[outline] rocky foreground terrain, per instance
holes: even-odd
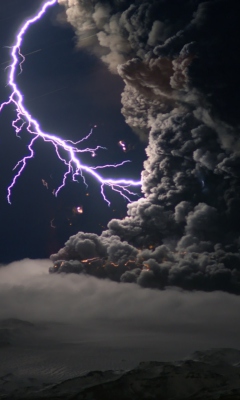
[[[81,376],[63,381],[56,384],[40,385],[33,381],[16,382],[11,374],[0,377],[0,399],[23,399],[40,399],[55,400],[59,399],[104,400],[151,400],[155,399],[162,400],[191,400],[206,400],[210,399],[233,400],[240,399],[240,351],[233,349],[215,349],[203,352],[196,352],[185,360],[173,362],[142,362],[136,368],[126,371],[93,371]]]
[[[240,350],[225,348],[198,351],[189,356],[178,361],[146,361],[127,364],[123,363],[121,367],[116,367],[117,364],[110,364],[111,358],[106,358],[109,352],[98,353],[99,347],[104,348],[107,343],[101,342],[91,344],[86,338],[78,345],[69,343],[64,345],[63,340],[58,336],[59,343],[57,343],[56,332],[63,331],[65,325],[36,324],[16,319],[0,320],[0,399],[13,400],[55,400],[59,399],[104,400],[192,400],[221,400],[240,400]],[[96,357],[94,368],[88,362]],[[102,368],[97,363],[99,357],[103,359]],[[129,354],[134,352],[134,348],[128,348]],[[72,351],[75,355],[70,357]],[[62,338],[66,338],[65,332]],[[120,354],[123,358],[123,350]]]

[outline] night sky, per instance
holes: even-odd
[[[57,5],[47,12],[46,16],[29,30],[22,47],[23,54],[33,53],[26,57],[22,73],[18,79],[19,86],[24,94],[24,101],[33,116],[37,118],[45,131],[59,135],[63,138],[78,141],[97,125],[92,136],[85,146],[94,147],[99,144],[108,150],[100,150],[94,159],[89,155],[83,155],[82,160],[91,165],[120,162],[129,158],[132,162],[118,171],[109,170],[109,174],[139,179],[145,154],[144,145],[125,122],[121,112],[121,93],[123,89],[123,82],[119,76],[111,74],[106,66],[95,56],[84,50],[76,51],[76,41],[74,31],[70,25],[62,25],[56,20],[61,6]],[[15,133],[11,126],[11,120],[14,116],[13,106],[5,108],[1,115],[1,137],[0,154],[2,174],[0,180],[1,238],[0,261],[3,263],[24,258],[45,258],[60,248],[69,237],[80,230],[99,233],[106,227],[108,221],[113,217],[122,218],[126,213],[126,202],[118,194],[107,192],[112,203],[110,208],[101,198],[99,186],[91,179],[87,180],[90,188],[86,189],[83,183],[72,183],[70,179],[57,198],[52,195],[52,191],[61,183],[62,176],[65,170],[51,146],[39,140],[35,148],[35,155],[14,188],[12,194],[12,205],[6,202],[7,188],[13,176],[12,168],[25,154],[29,136],[23,128],[22,139],[15,138]],[[37,1],[12,1],[1,3],[0,49],[1,71],[1,101],[6,100],[10,93],[9,89],[6,85],[9,50],[8,46],[13,43],[14,35],[26,17],[35,12],[41,3]],[[123,139],[130,150],[125,154],[117,143]],[[83,206],[84,213],[78,216],[73,210],[76,206]],[[42,179],[48,183],[48,191],[42,183]]]

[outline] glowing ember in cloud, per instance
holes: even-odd
[[[126,145],[124,141],[119,141],[119,143],[118,143],[120,147],[121,147],[124,152],[128,151],[127,150],[127,149]]]
[[[28,147],[29,154],[21,159],[16,165],[13,170],[17,171],[8,189],[7,201],[11,204],[12,189],[21,175],[27,164],[28,160],[34,158],[34,152],[33,147],[37,139],[41,139],[53,145],[59,160],[65,164],[66,168],[62,183],[54,192],[54,195],[57,196],[60,190],[65,186],[67,178],[70,176],[72,180],[77,182],[77,177],[80,175],[85,183],[84,173],[90,174],[100,185],[103,198],[110,206],[110,202],[106,197],[104,191],[106,187],[110,187],[112,190],[117,192],[128,201],[131,201],[131,196],[136,194],[129,190],[129,187],[136,187],[141,185],[141,181],[122,179],[104,178],[96,171],[101,168],[116,167],[120,166],[129,161],[125,161],[119,164],[116,164],[93,167],[82,164],[78,157],[78,153],[89,152],[93,158],[96,154],[97,150],[102,149],[102,147],[79,149],[78,145],[91,136],[92,131],[85,137],[77,142],[69,140],[64,140],[57,136],[45,132],[41,130],[40,124],[30,113],[24,106],[23,95],[17,85],[16,80],[17,73],[22,72],[23,63],[25,59],[21,52],[21,46],[25,35],[29,27],[42,18],[49,7],[57,4],[57,0],[50,0],[45,2],[39,12],[34,16],[26,21],[17,34],[11,53],[11,62],[9,66],[8,86],[13,90],[8,100],[0,105],[0,113],[6,105],[14,104],[16,111],[16,119],[11,123],[18,137],[25,125],[31,137]],[[63,151],[64,156],[60,155],[60,151]]]
[[[84,210],[83,212],[83,207],[81,206],[77,206],[79,207],[74,207],[72,210],[74,214],[83,214]]]

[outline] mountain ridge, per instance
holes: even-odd
[[[109,400],[113,398],[117,400],[197,400],[240,400],[240,350],[228,348],[219,348],[203,351],[198,351],[182,360],[174,362],[161,362],[157,361],[145,362],[140,363],[137,367],[129,370],[103,371],[91,371],[84,375],[66,380],[53,385],[43,386],[37,389],[31,388],[22,388],[10,394],[5,392],[0,395],[0,399],[13,400],[61,400],[65,399],[92,400]]]

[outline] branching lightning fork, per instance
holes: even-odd
[[[38,121],[31,115],[24,105],[23,95],[17,85],[16,81],[17,71],[22,72],[23,64],[25,59],[21,52],[21,47],[25,34],[30,26],[40,20],[46,12],[48,8],[57,4],[57,0],[49,0],[44,3],[36,15],[26,21],[19,31],[16,36],[14,45],[11,49],[11,62],[9,66],[8,85],[12,90],[11,94],[8,100],[0,105],[0,113],[6,105],[14,104],[16,111],[16,119],[11,123],[18,137],[25,125],[31,137],[30,142],[28,146],[29,154],[21,159],[16,165],[13,170],[17,171],[11,183],[8,188],[7,201],[11,204],[12,189],[21,175],[29,160],[34,157],[33,145],[37,139],[41,139],[46,142],[50,142],[54,147],[58,157],[66,166],[66,171],[63,177],[62,183],[55,192],[56,197],[64,186],[69,174],[75,182],[76,178],[79,174],[83,179],[85,184],[84,172],[92,176],[100,184],[102,196],[109,206],[110,202],[107,198],[104,192],[105,187],[109,187],[114,191],[120,193],[127,201],[131,201],[130,197],[137,194],[133,192],[128,188],[141,186],[141,181],[130,180],[121,178],[122,179],[103,178],[96,170],[109,167],[118,167],[129,161],[124,161],[120,164],[108,165],[93,167],[82,164],[79,158],[77,157],[79,153],[88,152],[94,156],[96,151],[102,147],[80,149],[76,146],[91,136],[92,131],[84,138],[77,142],[62,139],[58,136],[43,132]],[[66,154],[63,157],[62,153]]]

